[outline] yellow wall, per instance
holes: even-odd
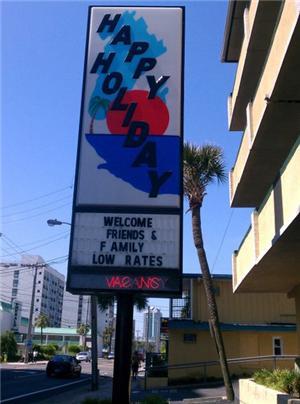
[[[253,130],[255,135],[266,107],[265,96],[272,96],[273,89],[280,70],[282,66],[282,62],[285,56],[287,47],[296,24],[298,20],[299,12],[297,8],[297,2],[294,0],[285,1],[281,17],[273,41],[272,47],[270,50],[265,68],[256,93],[253,104]]]
[[[261,293],[251,293],[233,294],[231,279],[227,280],[214,280],[214,286],[219,289],[220,295],[216,297],[220,321],[226,323],[266,323],[277,322],[296,323],[295,304],[294,299],[288,299],[285,293],[271,293],[265,294]],[[208,319],[206,298],[202,280],[193,280],[193,319],[196,321],[207,321]]]
[[[281,178],[281,192],[283,200],[283,222],[286,226],[295,216],[296,212],[300,211],[299,210],[300,192],[300,175],[299,177],[300,169],[300,138],[298,138],[298,144],[287,165],[282,171]]]
[[[273,337],[281,337],[283,344],[283,354],[290,355],[296,354],[296,347],[297,345],[295,332],[273,332],[241,331],[224,331],[223,335],[226,353],[228,359],[254,356],[268,355],[272,355],[273,343]],[[209,331],[198,331],[193,329],[175,330],[169,330],[169,365],[218,360],[216,350]],[[182,378],[221,377],[220,366],[213,366],[207,368],[205,372],[204,367],[179,369],[169,369],[169,381]],[[241,375],[245,373],[252,374],[254,370],[263,367],[268,368],[272,368],[273,362],[266,361],[258,363],[229,364],[231,374]],[[192,333],[197,335],[197,343],[184,343],[183,338],[183,333]],[[282,368],[287,367],[292,368],[294,360],[278,362],[277,366]]]

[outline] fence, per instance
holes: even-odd
[[[145,369],[145,390],[147,385],[147,378],[160,377],[169,377],[169,383],[173,372],[173,379],[175,380],[174,374],[179,370],[185,370],[185,375],[187,369],[196,369],[198,376],[201,381],[206,382],[210,375],[209,372],[210,368],[215,367],[220,367],[220,364],[218,360],[210,361],[205,361],[172,365],[168,365],[166,356],[159,354],[148,354],[147,357]],[[287,362],[283,365],[290,367],[293,366],[296,359],[300,360],[299,355],[268,355],[264,356],[260,356],[227,359],[231,375],[235,373],[240,374],[237,372],[233,372],[234,369],[246,369],[249,363],[248,370],[252,372],[258,368],[267,367],[275,369],[279,366],[279,362]],[[254,367],[250,365],[254,363]]]

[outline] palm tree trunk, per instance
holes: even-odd
[[[89,133],[92,134],[93,134],[93,127],[96,114],[96,112],[92,117],[91,122],[90,120],[90,124]]]
[[[210,323],[218,353],[226,391],[227,399],[233,401],[234,399],[234,393],[230,377],[222,335],[220,330],[217,306],[216,303],[212,281],[204,247],[202,233],[200,211],[200,206],[192,207],[192,228],[195,247],[196,247],[199,261],[203,277],[203,282],[206,294],[207,300]]]
[[[43,343],[43,329],[41,326],[41,346]]]

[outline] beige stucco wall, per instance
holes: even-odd
[[[297,174],[300,172],[300,135],[285,163],[279,172],[280,176],[275,187],[271,187],[264,201],[255,216],[255,228],[252,227],[244,239],[239,249],[235,255],[234,276],[234,288],[238,285],[253,267],[268,251],[273,245],[275,237],[280,237],[285,230],[300,212],[300,175]],[[281,223],[280,229],[276,229],[275,222]],[[275,200],[279,201],[275,207]]]
[[[256,133],[265,110],[266,106],[265,95],[271,96],[283,61],[285,56],[288,44],[298,19],[299,13],[296,0],[287,0],[285,3],[272,45],[264,71],[259,84],[258,89],[253,102],[253,128],[254,134]]]
[[[271,192],[263,207],[263,209],[258,213],[257,217],[258,231],[259,235],[258,248],[258,255],[265,253],[272,245],[272,240],[275,234],[275,223],[274,216],[275,212],[274,207],[274,199],[273,192]]]
[[[235,259],[235,281],[238,285],[241,281],[247,274],[251,269],[255,263],[256,256],[255,255],[255,233],[252,226],[251,226],[244,238],[241,244],[239,249],[236,254]]]
[[[214,280],[214,286],[218,288],[220,294],[216,296],[216,300],[218,307],[220,321],[227,323],[249,323],[296,322],[295,305],[294,299],[288,299],[285,293],[249,293],[233,294],[231,280]],[[206,297],[202,281],[193,280],[193,294],[194,298],[193,313],[193,317],[195,321],[207,321],[208,317]]]
[[[288,225],[295,216],[300,209],[300,174],[300,136],[295,151],[294,151],[288,164],[283,168],[281,176],[281,183],[283,203],[283,221],[284,225]]]
[[[265,355],[272,355],[273,343],[273,337],[281,337],[283,342],[283,354],[290,355],[294,355],[296,351],[296,332],[268,332],[246,331],[224,331],[223,336],[227,358],[236,358]],[[170,330],[169,337],[169,365],[194,363],[202,361],[213,361],[218,359],[215,347],[211,337],[209,331],[199,331],[191,329],[183,330]],[[169,381],[174,379],[187,378],[221,377],[220,367],[217,365],[206,367],[206,369],[203,367],[178,369],[169,369]],[[273,361],[263,361],[261,362],[251,363],[231,364],[229,366],[231,374],[241,375],[242,374],[252,374],[257,368],[273,368]],[[183,333],[193,333],[197,335],[197,343],[185,343],[183,340]],[[281,368],[293,368],[294,364],[293,360],[278,362],[277,366]]]

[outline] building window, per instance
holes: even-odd
[[[13,297],[17,296],[17,289],[12,289],[12,295]]]
[[[14,270],[14,278],[18,278],[19,276],[19,270]]]
[[[18,287],[18,280],[13,280],[13,286],[14,288]]]
[[[196,343],[197,341],[197,335],[195,334],[194,334],[187,333],[183,334],[183,342],[186,343]]]
[[[273,337],[273,355],[281,355],[283,354],[282,343],[282,339],[279,337]]]

